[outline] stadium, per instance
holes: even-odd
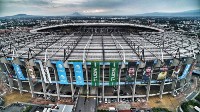
[[[26,92],[30,92],[34,98],[39,95],[47,99],[51,96],[52,97],[57,100],[64,98],[76,98],[80,96],[85,97],[92,97],[96,98],[100,101],[105,102],[109,99],[115,100],[118,102],[122,100],[134,101],[138,98],[143,98],[147,100],[152,96],[157,96],[161,98],[165,94],[170,94],[173,96],[183,91],[189,86],[191,74],[195,64],[199,62],[200,58],[198,45],[199,43],[195,38],[197,37],[189,37],[179,32],[165,31],[164,30],[148,26],[124,23],[72,23],[70,24],[66,24],[39,28],[31,30],[30,33],[13,33],[8,36],[5,34],[1,35],[1,62],[0,64],[1,72],[6,78],[6,82],[11,90],[17,90],[21,93]]]

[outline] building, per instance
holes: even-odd
[[[26,92],[30,92],[33,97],[40,95],[47,99],[52,99],[59,100],[66,97],[74,99],[78,98],[80,95],[88,98],[93,97],[100,101],[107,102],[114,100],[118,102],[122,100],[126,101],[134,101],[138,98],[143,98],[147,100],[151,96],[159,96],[161,99],[163,94],[170,94],[175,95],[187,88],[189,83],[193,67],[199,61],[199,51],[198,46],[199,42],[182,34],[174,32],[169,32],[156,28],[147,26],[124,23],[74,23],[72,24],[67,24],[40,28],[32,30],[30,34],[20,35],[11,36],[3,38],[9,40],[9,44],[5,41],[2,42],[1,63],[1,73],[7,77],[7,82],[10,88],[19,90],[20,93]]]

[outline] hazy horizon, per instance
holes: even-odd
[[[0,3],[0,16],[9,16],[19,14],[37,15],[44,16],[62,16],[69,15],[75,12],[78,12],[84,15],[90,15],[99,16],[103,15],[107,16],[112,15],[122,15],[122,16],[139,14],[157,12],[179,12],[191,10],[195,10],[200,8],[199,6],[200,2],[199,0],[1,0]]]

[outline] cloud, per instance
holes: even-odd
[[[77,12],[81,12],[87,14],[94,14],[98,15],[99,14],[104,15],[102,14],[109,15],[132,15],[140,13],[157,12],[176,12],[180,11],[198,9],[200,1],[198,0],[0,0],[0,15],[10,15],[14,14],[23,13],[41,15],[63,15],[70,14],[77,11]]]
[[[85,10],[82,12],[87,14],[88,12],[89,14],[94,13],[100,13],[107,12],[107,10],[103,9],[97,9],[93,10]]]
[[[27,3],[41,5],[47,5],[52,2],[49,2],[51,1],[46,0],[23,0]]]
[[[83,7],[96,8],[113,8],[126,6],[128,2],[129,1],[131,2],[131,0],[92,0],[88,0],[88,1],[83,3],[82,5]]]
[[[87,0],[52,0],[51,4],[52,3],[57,4],[80,4],[84,2],[85,1]]]

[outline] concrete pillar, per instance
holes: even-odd
[[[22,81],[17,78],[18,88],[20,92],[20,94],[24,93],[22,92],[23,88],[22,85]]]
[[[104,81],[104,74],[105,76],[104,72],[105,66],[103,63],[103,75],[102,88],[102,102],[104,102],[104,95],[105,97],[104,90],[105,90],[104,83],[105,79]]]
[[[46,63],[46,67],[49,67],[53,69],[55,77],[54,76],[56,83],[56,88],[58,100],[60,100],[60,93],[59,82],[58,84],[59,81],[56,67],[54,67],[56,66],[52,64],[50,60],[49,59]]]
[[[183,92],[184,89],[185,79],[181,79],[180,82],[180,89],[181,87],[180,92]]]
[[[47,99],[46,89],[46,85],[43,78],[42,79],[42,89],[43,87],[44,98]]]
[[[118,97],[117,95],[117,100],[119,103],[120,95],[120,83],[121,71],[123,69],[120,69],[119,72],[118,85],[118,95],[117,93]]]
[[[34,87],[32,78],[30,77],[31,75],[32,74],[36,73],[31,71],[35,71],[34,70],[33,66],[34,64],[33,60],[30,61],[33,63],[30,64],[27,60],[25,68],[27,69],[26,72],[27,70],[26,74],[27,73],[28,80],[30,88],[30,91],[32,95],[32,98],[35,97],[34,91]],[[36,75],[37,74],[35,74],[35,75]]]
[[[117,93],[118,91],[117,98],[118,103],[119,102],[120,96],[120,85],[121,79],[120,81],[121,77],[121,73],[122,69],[126,68],[125,67],[125,63],[122,62],[122,63],[121,67],[119,71],[118,84],[118,89]]]
[[[11,91],[12,93],[13,91],[13,87],[12,89],[13,85],[13,78],[11,78],[10,79],[9,74],[12,74],[10,72],[12,71],[9,71],[9,69],[6,63],[4,63],[4,65],[8,74],[8,76],[6,76],[8,80]]]
[[[31,94],[32,94],[32,98],[35,97],[34,90],[33,82],[29,75],[28,76],[27,74],[29,83]]]
[[[139,65],[138,65],[135,72],[134,83],[132,91],[132,101],[134,101],[135,95],[136,83],[137,78],[137,74],[139,67]]]
[[[58,81],[59,83],[57,71],[55,68],[56,67],[53,67],[56,81],[56,86],[57,92],[58,100],[60,100],[60,87]]]
[[[75,93],[73,83],[72,72],[72,68],[69,66],[68,61],[65,61],[64,63],[64,67],[69,69],[70,75],[70,85],[72,94],[71,98],[72,96],[72,101],[74,101],[74,91]]]
[[[12,93],[13,91],[13,87],[12,89],[13,85],[13,79],[8,76],[7,77],[11,91]]]
[[[146,98],[147,102],[148,101],[150,92],[151,82],[153,72],[153,68],[152,68],[149,81],[147,85]]]
[[[159,96],[161,100],[162,98],[163,92],[165,83],[165,79],[163,80],[162,81],[160,85],[160,95]]]
[[[88,76],[88,71],[86,63],[87,62],[83,63],[83,66],[86,71],[86,91],[87,91],[86,96],[88,99],[89,92],[89,88],[88,79],[89,81]],[[86,61],[86,60],[85,59],[85,61]]]
[[[137,68],[135,74],[134,80],[134,84],[132,90],[132,101],[134,101],[135,95],[136,83],[137,76],[137,72],[139,68]]]
[[[72,71],[71,67],[69,67],[70,77],[70,83],[72,95],[72,102],[74,99],[74,94],[75,90],[74,92],[73,80],[72,75]]]
[[[176,80],[172,80],[172,85],[171,88],[172,90],[172,94],[174,97],[176,89],[177,79]]]
[[[97,32],[97,28],[94,28],[95,32],[96,34]]]
[[[36,64],[36,66],[39,70],[40,71],[40,75],[42,83],[43,92],[44,94],[44,98],[47,99],[46,89],[46,85],[44,81],[41,69],[39,65],[40,64]]]

